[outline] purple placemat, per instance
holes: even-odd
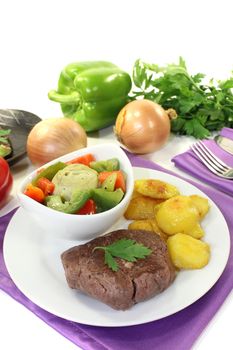
[[[88,326],[65,320],[49,313],[34,304],[20,292],[11,279],[6,269],[3,258],[2,251],[2,246],[5,230],[14,212],[12,212],[0,219],[0,288],[16,300],[22,304],[60,333],[75,344],[86,350],[139,350],[143,349],[150,350],[185,350],[190,349],[193,344],[208,323],[218,310],[233,287],[233,254],[231,249],[230,257],[226,267],[221,277],[211,290],[195,303],[183,310],[173,315],[160,320],[137,326],[123,327],[112,327],[114,328]],[[233,218],[232,214],[233,200],[230,196],[213,189],[189,181],[197,186],[211,198],[219,207],[226,219],[232,236],[233,234]],[[163,171],[174,175],[173,173],[162,168],[152,162],[127,153],[132,165],[142,167]]]
[[[178,168],[205,182],[210,185],[232,196],[233,196],[233,180],[225,179],[219,177],[212,173],[198,158],[191,149],[185,152],[174,157],[172,160]],[[204,140],[205,145],[219,158],[229,166],[233,168],[233,155],[225,151],[218,146],[214,140]],[[233,129],[229,128],[223,128],[220,133],[220,135],[228,138],[233,140]]]

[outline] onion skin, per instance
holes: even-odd
[[[27,139],[27,154],[32,163],[37,166],[40,166],[58,157],[76,150],[83,148],[87,146],[87,136],[85,131],[78,123],[73,120],[66,118],[50,118],[41,121],[34,126],[30,132]]]
[[[130,151],[134,153],[143,154],[150,153],[160,149],[168,140],[170,133],[170,121],[169,114],[158,104],[146,99],[144,100],[136,100],[129,103],[125,106],[123,108],[119,113],[116,120],[114,131],[118,140]]]

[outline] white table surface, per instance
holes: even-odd
[[[1,2],[0,38],[1,42],[0,67],[0,108],[13,108],[26,110],[45,118],[61,116],[59,105],[48,100],[47,94],[50,89],[56,88],[58,76],[62,68],[71,61],[92,60],[109,60],[131,72],[134,61],[139,58],[152,63],[164,64],[178,61],[178,56],[183,56],[191,73],[204,72],[210,77],[221,79],[229,77],[232,67],[233,57],[232,44],[232,5],[230,0],[213,1],[193,0],[164,0],[159,2],[152,0],[120,0],[116,1],[102,0],[66,0],[42,0],[37,2],[29,0],[9,0]],[[0,291],[0,349],[7,350],[51,349],[62,350],[78,350],[76,346],[63,337],[25,308]],[[231,294],[192,348],[196,350],[232,349],[232,330],[233,294]],[[189,138],[178,138],[172,136],[168,144],[161,151],[145,156],[165,167],[178,172],[170,161],[173,156],[187,149],[194,140]],[[26,158],[12,167],[14,183],[9,203],[0,211],[1,216],[18,204],[15,195],[18,182],[33,168]],[[89,140],[89,145],[103,141],[113,142],[112,128],[108,128]]]

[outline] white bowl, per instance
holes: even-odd
[[[126,185],[126,192],[124,197],[120,203],[110,210],[92,215],[76,215],[63,213],[52,209],[39,203],[27,196],[23,193],[27,184],[30,183],[37,173],[38,169],[29,174],[20,184],[17,195],[20,201],[21,205],[34,220],[36,224],[40,226],[43,232],[47,235],[52,235],[53,238],[59,238],[71,240],[89,240],[103,233],[107,230],[122,216],[128,205],[132,194],[134,185],[133,170],[130,162],[123,150],[115,144],[107,143],[109,144],[101,144],[81,149],[60,157],[40,167],[44,168],[59,161],[65,162],[88,153],[92,153],[96,158],[96,160],[103,160],[113,158],[117,158],[120,163],[120,168],[127,174]]]

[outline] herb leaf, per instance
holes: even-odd
[[[105,250],[105,264],[107,264],[113,271],[117,271],[118,269],[118,265],[116,261],[108,250]]]
[[[8,144],[9,143],[7,139],[8,138],[2,137],[0,135],[0,143]]]
[[[104,250],[105,252],[105,264],[106,264],[114,271],[118,271],[118,265],[115,259],[113,258],[117,257],[125,260],[130,262],[134,262],[138,259],[142,259],[151,254],[152,252],[151,248],[146,247],[142,244],[137,243],[135,240],[127,239],[123,238],[115,242],[110,245],[106,246],[95,247],[94,250],[99,249]]]
[[[12,151],[11,148],[7,143],[7,145],[3,144],[0,144],[0,157],[4,157],[3,158],[10,154],[11,154]]]
[[[146,68],[142,62],[140,61],[142,60],[137,60],[135,63],[133,71],[133,77],[134,83],[137,87],[141,87],[142,85],[145,81],[147,77],[146,72]]]
[[[8,136],[10,134],[11,130],[9,129],[1,129],[1,126],[0,128],[0,136]]]

